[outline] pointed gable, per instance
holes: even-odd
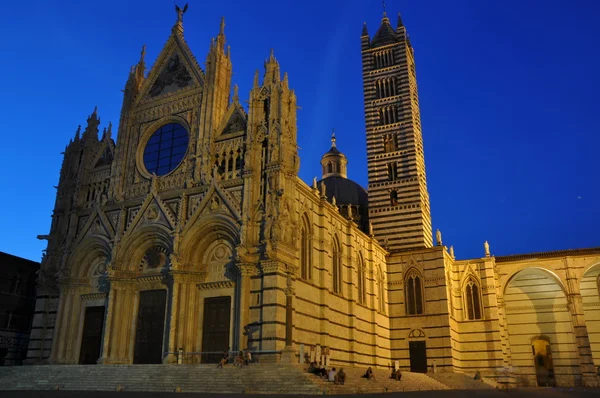
[[[226,113],[219,129],[218,128],[219,134],[217,134],[221,136],[239,133],[245,133],[247,124],[247,116],[245,112],[239,103],[233,102]]]
[[[151,101],[164,95],[171,94],[182,90],[203,87],[204,74],[180,32],[174,30],[166,44],[159,55],[156,62],[149,73],[141,89],[141,94],[138,101],[142,103]]]

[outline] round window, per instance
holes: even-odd
[[[167,174],[174,170],[181,162],[187,150],[189,139],[187,131],[182,125],[175,123],[171,123],[163,126],[154,132],[146,144],[144,151],[143,158],[144,165],[146,169],[150,174],[154,173],[158,176],[162,176]]]

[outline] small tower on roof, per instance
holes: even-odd
[[[322,178],[324,179],[331,176],[335,176],[345,178],[347,178],[347,159],[344,154],[339,151],[336,146],[336,142],[335,131],[333,130],[331,138],[332,145],[329,151],[324,154],[321,160],[322,170]]]

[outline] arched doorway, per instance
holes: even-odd
[[[408,335],[409,343],[410,368],[411,372],[427,373],[427,355],[426,348],[425,333],[420,329],[412,329]]]
[[[523,386],[574,385],[581,372],[579,364],[577,349],[573,335],[572,321],[567,299],[559,278],[548,270],[537,268],[526,268],[514,274],[507,283],[504,290],[504,301],[506,308],[506,317],[513,368],[517,383]]]
[[[534,364],[536,372],[537,386],[556,386],[556,379],[554,373],[554,363],[553,365],[551,346],[548,337],[541,336],[533,339],[531,345],[534,358]]]

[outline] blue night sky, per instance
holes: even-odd
[[[600,246],[600,224],[598,151],[600,147],[600,54],[598,50],[600,2],[594,0],[414,1],[387,0],[387,9],[394,25],[400,10],[415,50],[426,163],[434,229],[441,229],[445,246],[453,245],[458,259],[483,256],[483,241],[489,240],[492,254],[499,255]],[[3,145],[0,250],[37,261],[46,245],[35,236],[48,233],[62,158],[60,153],[97,104],[102,126],[118,123],[123,89],[130,67],[138,61],[142,44],[147,44],[146,63],[150,67],[166,42],[176,18],[173,0],[115,1],[37,1],[1,3],[0,14],[2,94],[0,100]],[[383,12],[380,0],[311,1],[194,1],[190,2],[184,21],[186,41],[203,67],[211,37],[217,36],[221,15],[226,17],[226,38],[231,47],[234,72],[233,81],[239,85],[241,99],[247,99],[254,75],[273,49],[298,96],[298,132],[301,161],[300,176],[308,183],[320,174],[320,156],[329,149],[331,129],[335,127],[339,149],[349,157],[349,177],[367,187],[360,43],[361,27],[366,20],[371,37],[376,33]]]

